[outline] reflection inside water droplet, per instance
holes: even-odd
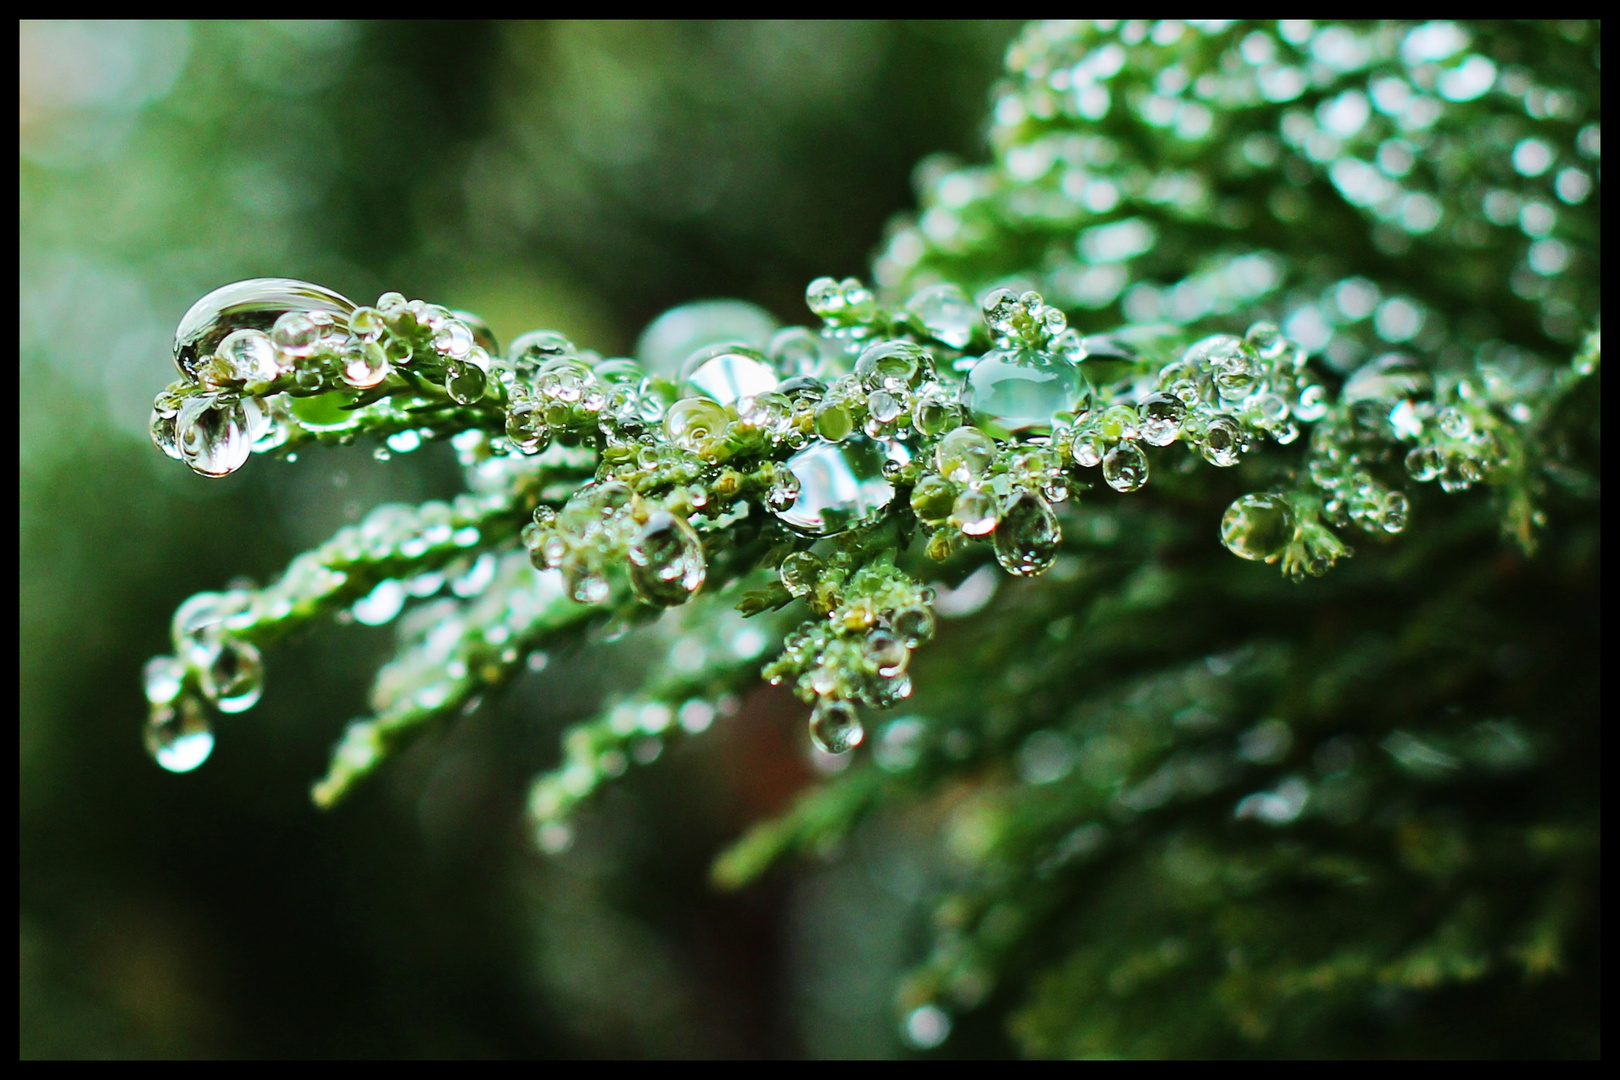
[[[290,311],[319,311],[345,322],[356,305],[336,292],[308,282],[282,278],[260,278],[241,281],[219,288],[199,299],[179,322],[174,343],[174,360],[181,373],[194,382],[198,380],[200,366],[233,331],[244,329],[269,331],[280,316]]]
[[[788,459],[787,467],[799,481],[799,496],[788,509],[772,512],[787,524],[810,535],[830,535],[875,519],[894,497],[894,488],[884,474],[885,461],[910,462],[909,453],[899,443],[886,443],[860,436],[853,436],[839,443],[818,442]]]

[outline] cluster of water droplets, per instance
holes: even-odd
[[[359,427],[360,408],[384,397],[376,392],[398,372],[391,386],[412,404],[473,404],[485,396],[496,342],[476,317],[386,292],[373,307],[360,306],[327,288],[294,279],[251,279],[222,287],[199,300],[180,321],[174,344],[174,360],[182,378],[156,396],[151,421],[152,440],[160,449],[205,476],[225,476],[243,466],[250,452],[281,448],[294,433],[351,433]],[[389,449],[411,450],[422,438],[402,412],[390,418]]]
[[[573,600],[590,604],[602,603],[610,596],[613,569],[627,564],[629,584],[641,602],[666,608],[687,602],[702,586],[708,573],[701,540],[675,502],[676,511],[643,499],[624,483],[610,481],[589,484],[570,498],[560,511],[544,504],[535,509],[532,522],[524,527],[522,539],[536,570],[560,570]]]

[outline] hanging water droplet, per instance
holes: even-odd
[[[918,519],[930,525],[945,521],[951,514],[957,494],[956,486],[942,477],[931,475],[922,477],[913,489],[910,499],[910,504]]]
[[[1099,439],[1089,433],[1075,437],[1071,449],[1072,455],[1077,464],[1087,468],[1094,467],[1101,463],[1103,455],[1103,446]]]
[[[355,619],[366,625],[384,625],[398,615],[406,600],[406,591],[399,581],[390,579],[379,583],[370,594],[356,602],[351,609]]]
[[[822,568],[821,560],[808,552],[796,552],[786,556],[778,570],[783,586],[793,595],[797,597],[808,595],[813,588]]]
[[[1140,420],[1139,425],[1140,437],[1151,445],[1162,447],[1174,442],[1180,431],[1180,426],[1186,415],[1187,408],[1180,398],[1171,393],[1159,392],[1146,397],[1139,407]]]
[[[664,419],[665,432],[675,444],[687,450],[700,453],[708,449],[724,437],[729,417],[723,406],[707,398],[692,397],[678,401],[668,409]]]
[[[935,618],[931,608],[919,605],[908,605],[897,610],[892,621],[893,630],[908,648],[915,648],[933,636],[935,625]]]
[[[385,349],[377,342],[361,342],[350,355],[345,358],[342,374],[343,379],[348,385],[361,389],[368,389],[378,385],[387,378],[390,368]]]
[[[217,289],[198,300],[180,320],[174,343],[174,356],[177,367],[190,380],[197,381],[200,367],[215,351],[227,336],[239,329],[270,330],[284,313],[300,311],[319,311],[345,323],[355,304],[335,292],[307,282],[280,278],[262,278],[237,282]]]
[[[1219,467],[1230,467],[1237,464],[1244,444],[1243,434],[1237,424],[1228,417],[1218,416],[1209,422],[1200,449],[1206,460]]]
[[[895,634],[882,630],[875,630],[868,634],[862,644],[862,651],[866,662],[880,677],[891,678],[900,674],[904,669],[909,659],[909,649]]]
[[[811,736],[818,747],[828,754],[844,754],[860,744],[864,737],[864,730],[856,707],[848,701],[832,698],[821,698],[817,703],[812,713],[809,726]]]
[[[1104,479],[1115,491],[1130,492],[1140,489],[1147,481],[1149,473],[1148,461],[1142,450],[1132,442],[1122,442],[1111,448],[1103,457],[1102,468]]]
[[[189,772],[202,764],[210,755],[214,746],[214,737],[202,707],[191,698],[183,698],[175,705],[154,705],[145,726],[143,740],[147,752],[162,768],[175,773]]]
[[[962,349],[970,345],[981,318],[980,312],[961,288],[950,282],[924,288],[906,303],[906,310],[914,316],[929,336],[953,348]]]
[[[1231,504],[1223,516],[1220,528],[1221,542],[1233,553],[1247,560],[1272,562],[1281,556],[1293,536],[1293,513],[1288,500],[1280,495],[1260,493],[1242,496]]]
[[[1418,447],[1407,453],[1404,464],[1410,476],[1420,482],[1426,482],[1434,479],[1441,473],[1442,463],[1439,453],[1433,447]]]
[[[680,517],[661,510],[652,513],[636,535],[628,549],[630,583],[639,598],[649,604],[668,607],[685,603],[702,585],[706,576],[706,565],[700,539],[688,523]]]
[[[526,454],[539,453],[549,441],[549,429],[545,421],[543,412],[539,404],[526,398],[513,401],[509,409],[505,426],[507,436],[520,451]]]
[[[183,687],[186,670],[183,662],[175,656],[157,656],[148,661],[143,670],[143,689],[149,703],[155,706],[172,704],[179,696]]]
[[[682,366],[681,385],[724,405],[733,405],[741,398],[755,396],[776,390],[780,380],[767,358],[755,349],[739,344],[720,344],[699,349]]]
[[[220,640],[212,662],[202,667],[199,673],[199,686],[203,694],[222,712],[235,713],[244,711],[256,704],[262,694],[263,682],[263,664],[259,651],[249,643],[227,637]]]
[[[252,439],[248,430],[248,418],[242,402],[210,394],[189,396],[176,418],[176,438],[181,460],[199,474],[211,477],[223,477],[242,467],[251,451]]]
[[[961,492],[954,504],[949,520],[964,534],[970,536],[986,536],[995,529],[999,520],[995,497],[991,492],[978,488],[970,487]]]
[[[464,360],[451,360],[446,365],[446,375],[445,388],[449,396],[456,402],[463,405],[472,404],[480,400],[484,395],[487,384],[487,377],[483,369],[475,363]]]
[[[577,602],[589,604],[599,603],[607,598],[610,592],[610,585],[606,578],[583,553],[574,552],[564,559],[560,568],[571,597]]]
[[[1395,534],[1404,530],[1409,520],[1410,510],[1410,502],[1405,493],[1399,490],[1391,490],[1384,498],[1380,509],[1379,522],[1388,533]]]
[[[962,394],[962,403],[972,413],[976,423],[997,434],[1049,432],[1058,414],[1072,412],[1083,397],[1084,385],[1079,368],[1072,362],[1030,349],[995,349],[981,357],[970,370]]]
[[[180,460],[182,456],[178,444],[177,419],[181,401],[173,395],[165,392],[157,396],[151,415],[149,429],[152,443],[172,459]]]
[[[1041,497],[1022,491],[1010,501],[994,531],[994,547],[998,562],[1010,573],[1020,576],[1037,576],[1050,568],[1056,559],[1062,536],[1061,528],[1051,508]]]
[[[772,512],[789,526],[811,535],[829,535],[875,520],[894,498],[894,488],[884,473],[885,461],[909,462],[909,455],[900,443],[886,443],[855,435],[840,443],[819,442],[788,458],[787,467],[799,481],[799,496],[788,509]]]

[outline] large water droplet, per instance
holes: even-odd
[[[1346,382],[1341,393],[1341,402],[1348,405],[1364,401],[1383,402],[1394,402],[1405,399],[1426,400],[1433,394],[1433,376],[1410,356],[1399,354],[1387,354],[1371,361],[1359,368]]]
[[[754,349],[764,349],[778,323],[770,313],[753,304],[738,300],[709,300],[682,305],[662,314],[646,328],[636,346],[636,358],[653,374],[672,377],[679,372],[683,363],[700,348],[724,342],[738,342]]]
[[[774,391],[780,382],[777,374],[764,354],[740,344],[719,344],[700,349],[689,358],[682,367],[681,380],[683,386],[724,405],[733,405],[740,399]]]
[[[861,743],[864,737],[864,729],[855,706],[848,701],[831,698],[822,698],[817,702],[810,719],[810,734],[817,746],[825,752],[831,754],[843,754]]]
[[[183,662],[175,656],[157,656],[148,661],[143,670],[143,689],[150,704],[157,706],[172,704],[179,696],[183,687],[186,670]]]
[[[200,766],[210,755],[214,746],[214,737],[202,707],[190,698],[183,698],[175,705],[153,706],[144,731],[144,744],[148,753],[164,769],[177,773],[188,772]]]
[[[223,477],[242,467],[251,451],[252,440],[246,410],[242,402],[209,394],[199,394],[187,398],[176,419],[176,440],[181,459],[198,474],[211,477]]]
[[[1062,538],[1061,528],[1051,507],[1040,497],[1026,491],[1015,496],[1004,511],[994,533],[994,546],[998,562],[1010,573],[1020,576],[1034,576],[1045,572],[1055,561]]]
[[[1069,361],[1029,349],[997,349],[985,354],[970,370],[962,394],[962,403],[973,415],[976,422],[996,434],[1049,432],[1057,414],[1071,412],[1082,399],[1084,384],[1078,367]]]
[[[642,602],[659,606],[675,606],[686,602],[702,585],[706,576],[706,565],[700,539],[688,523],[677,516],[661,510],[653,512],[638,532],[628,548],[630,584]]]
[[[966,483],[984,475],[994,458],[996,447],[994,441],[982,431],[969,425],[951,430],[937,445],[935,451],[935,465],[941,475],[957,483]]]
[[[772,513],[797,530],[812,535],[830,535],[876,519],[894,498],[894,488],[884,474],[885,461],[907,462],[910,457],[902,445],[853,436],[840,443],[818,442],[792,456],[785,464],[799,481],[799,496],[789,508]]]
[[[949,282],[924,288],[906,304],[906,310],[914,316],[930,337],[956,349],[964,349],[971,341],[981,319],[979,310],[960,287]]]
[[[1147,481],[1149,472],[1148,460],[1142,450],[1132,442],[1121,442],[1109,450],[1102,459],[1102,469],[1105,481],[1114,489],[1123,492],[1139,490]]]
[[[1293,535],[1293,515],[1288,501],[1278,494],[1249,494],[1239,498],[1225,511],[1220,528],[1221,542],[1236,555],[1249,560],[1271,562],[1280,557]]]
[[[270,330],[280,316],[291,311],[321,311],[344,323],[356,306],[340,294],[311,283],[285,278],[261,278],[237,282],[217,289],[197,301],[179,322],[174,343],[174,356],[177,367],[190,380],[197,381],[200,367],[228,335],[239,329]]]

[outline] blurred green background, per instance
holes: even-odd
[[[329,627],[273,655],[263,704],[222,724],[214,758],[192,775],[162,774],[140,749],[140,664],[166,647],[168,617],[179,600],[245,571],[260,579],[378,502],[448,496],[458,485],[448,454],[427,451],[382,465],[361,449],[258,462],[227,480],[204,481],[152,449],[145,432],[151,396],[171,379],[171,330],[193,300],[218,285],[249,276],[301,276],[366,301],[387,288],[484,313],[500,336],[552,326],[607,354],[624,351],[657,312],[692,298],[739,295],[799,322],[810,277],[862,273],[890,215],[910,204],[910,171],[929,152],[979,155],[984,103],[1012,24],[128,23],[22,23],[20,30],[20,1056],[813,1056],[896,1053],[888,982],[908,943],[892,891],[926,871],[878,850],[725,898],[704,884],[709,857],[747,822],[779,807],[807,777],[792,701],[761,693],[734,720],[603,800],[568,857],[544,862],[529,851],[519,821],[527,777],[555,760],[557,732],[635,664],[634,651],[585,649],[555,662],[446,734],[427,738],[334,814],[316,813],[305,793],[391,642],[386,629]]]

